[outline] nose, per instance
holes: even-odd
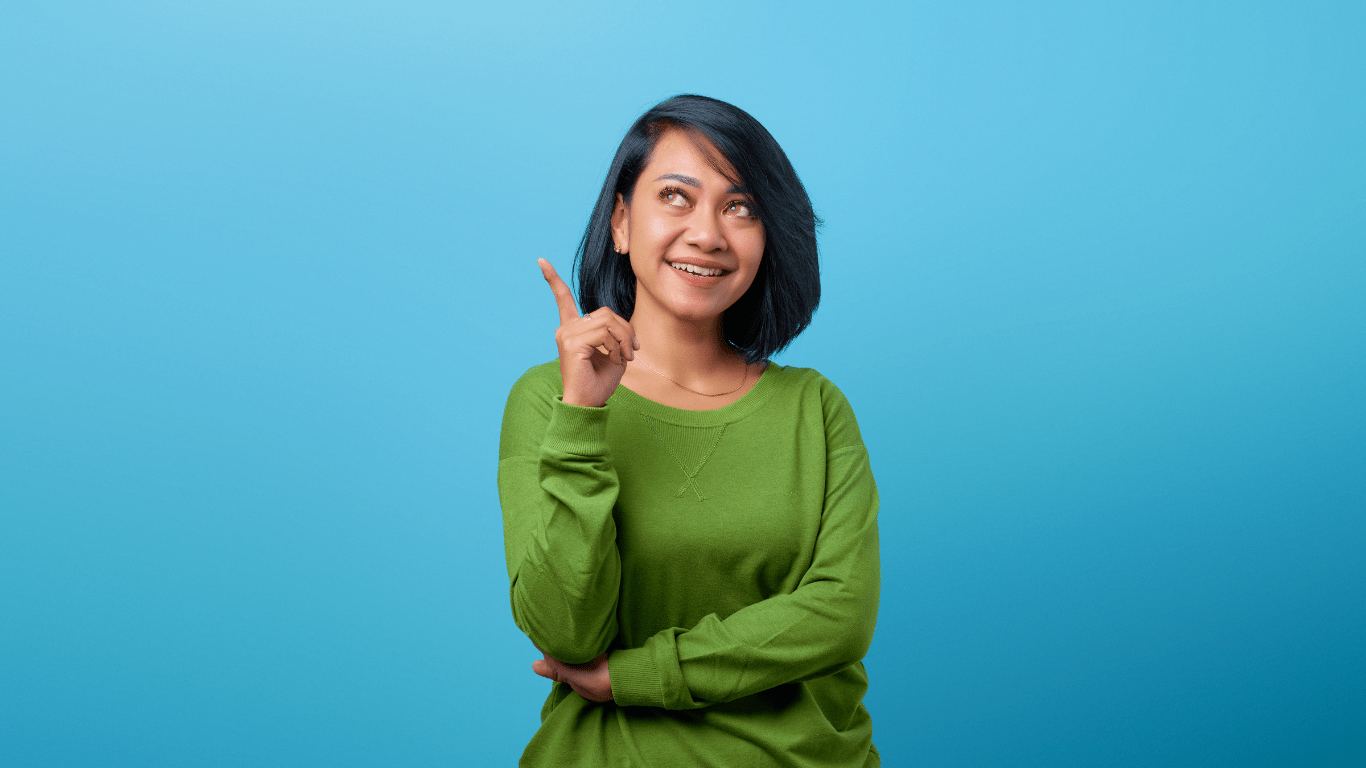
[[[720,218],[714,213],[708,213],[704,210],[697,210],[689,223],[689,227],[684,239],[686,243],[697,246],[702,252],[725,251],[729,247],[724,235]]]

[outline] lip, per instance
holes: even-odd
[[[690,257],[682,257],[675,259],[664,259],[665,263],[674,271],[693,277],[704,277],[686,271],[677,269],[672,265],[679,264],[692,266],[710,270],[719,270],[722,274],[708,277],[704,279],[712,279],[724,277],[734,271],[721,263]]]
[[[670,263],[686,263],[693,264],[693,261],[680,262],[665,262],[667,270],[684,283],[693,287],[709,288],[717,285],[729,275],[730,271],[723,271],[722,275],[710,276],[698,275],[672,267]],[[713,269],[718,268],[710,265],[698,264],[696,266],[706,266]]]

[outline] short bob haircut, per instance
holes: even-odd
[[[707,139],[732,167],[753,201],[752,209],[765,228],[765,249],[752,286],[722,315],[723,338],[753,364],[782,350],[808,326],[821,297],[816,232],[819,223],[806,192],[788,158],[767,130],[749,114],[726,102],[702,96],[684,94],[662,101],[634,122],[618,148],[576,254],[579,301],[584,315],[605,305],[626,319],[634,312],[636,280],[628,259],[613,251],[611,220],[618,193],[629,206],[639,175],[646,165],[660,136],[668,129],[684,130]]]

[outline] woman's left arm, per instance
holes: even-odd
[[[639,648],[613,651],[608,658],[613,699],[620,705],[644,705],[687,710],[737,699],[787,683],[814,679],[837,672],[861,660],[869,648],[876,621],[880,583],[877,523],[878,497],[867,454],[846,400],[835,390],[831,416],[848,422],[826,425],[859,441],[853,444],[834,443],[827,452],[824,506],[814,559],[795,590],[747,606],[722,619],[711,613],[690,629],[673,628],[659,632]]]

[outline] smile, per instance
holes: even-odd
[[[687,272],[691,274],[707,277],[714,277],[726,274],[727,270],[717,269],[711,269],[689,264],[679,263],[670,263],[670,266],[678,270]]]

